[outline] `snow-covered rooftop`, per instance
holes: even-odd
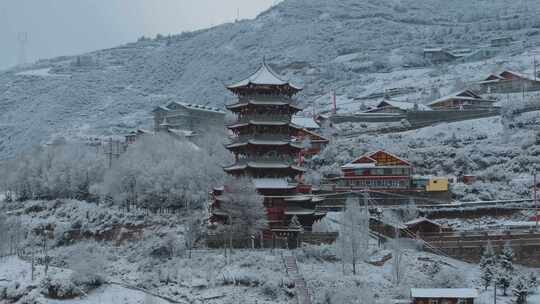
[[[404,223],[405,226],[412,226],[422,222],[428,222],[437,226],[439,226],[441,225],[437,223],[424,217],[420,217],[420,218],[415,219],[408,222]]]
[[[474,298],[478,297],[478,292],[476,289],[466,288],[411,288],[411,297],[416,298]]]
[[[292,184],[287,181],[286,179],[280,178],[254,178],[253,181],[257,189],[292,189],[296,187],[296,184]]]
[[[375,168],[377,164],[373,163],[349,163],[345,165],[340,168],[349,169],[353,169],[370,168]]]
[[[225,114],[225,113],[222,109],[215,107],[211,107],[198,104],[189,103],[179,102],[173,102],[184,107],[192,110],[203,111],[207,111],[221,114]]]
[[[295,115],[295,116],[292,117],[292,123],[293,123],[302,127],[302,128],[309,129],[320,129],[320,127],[315,121],[312,117],[304,117]]]
[[[315,211],[313,209],[309,209],[292,207],[290,208],[289,208],[283,212],[287,215],[307,215],[314,214]]]
[[[390,105],[390,106],[398,108],[402,110],[413,110],[428,111],[432,110],[430,107],[422,104],[409,102],[397,101],[385,99],[376,107],[381,107],[381,104],[385,103]]]
[[[227,87],[231,89],[242,87],[250,84],[263,85],[288,85],[297,90],[301,90],[301,87],[295,85],[291,83],[280,78],[266,63],[264,61],[260,68],[254,73],[247,78],[231,85]]]
[[[480,101],[491,102],[495,103],[497,101],[493,100],[490,100],[484,99],[480,97],[468,96],[461,96],[460,94],[466,93],[468,91],[460,91],[442,97],[435,100],[427,104],[430,105],[434,105],[441,102],[451,99],[469,100],[472,101]]]

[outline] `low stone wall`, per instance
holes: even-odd
[[[406,113],[407,119],[412,126],[421,126],[444,122],[453,122],[465,120],[496,116],[500,114],[499,110],[495,108],[490,109],[464,110],[447,110],[425,111],[410,111]]]
[[[206,244],[208,248],[222,248],[232,243],[234,248],[296,248],[302,243],[318,245],[325,244],[331,244],[336,241],[338,234],[337,232],[313,232],[308,231],[295,235],[290,235],[287,237],[281,237],[276,235],[271,238],[252,238],[243,236],[233,235],[231,241],[231,237],[228,233],[206,234]]]
[[[531,267],[540,267],[540,244],[518,243],[520,244],[511,244],[513,250],[515,255],[515,262],[521,265]],[[475,263],[479,262],[485,247],[483,246],[461,246],[457,247],[436,247],[451,257],[462,260]],[[496,252],[500,252],[503,245],[496,245],[495,248]],[[429,249],[425,248],[428,252]]]

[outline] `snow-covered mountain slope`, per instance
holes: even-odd
[[[255,19],[222,25],[209,29],[156,39],[148,39],[110,49],[102,50],[79,56],[43,60],[29,66],[16,68],[0,73],[0,159],[12,156],[34,144],[42,143],[55,134],[72,136],[103,135],[123,132],[137,126],[150,124],[149,113],[154,106],[171,97],[202,104],[223,105],[230,97],[222,85],[237,80],[256,68],[263,57],[281,73],[303,85],[305,90],[301,98],[305,105],[334,89],[342,96],[350,98],[369,93],[374,88],[373,83],[378,77],[372,72],[393,72],[386,74],[407,79],[412,71],[403,71],[403,66],[416,65],[421,60],[421,47],[432,46],[474,49],[489,43],[490,39],[502,36],[511,36],[517,41],[527,41],[525,47],[532,46],[538,41],[540,22],[537,17],[540,10],[536,0],[522,0],[517,4],[502,0],[479,1],[457,0],[410,1],[406,0],[287,0],[263,13]],[[501,50],[501,58],[523,50],[520,43]]]

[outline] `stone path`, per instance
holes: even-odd
[[[297,265],[296,258],[292,255],[288,255],[284,257],[286,270],[288,274],[292,277],[295,284],[295,288],[297,299],[298,304],[311,304],[311,299],[304,279],[300,273]]]

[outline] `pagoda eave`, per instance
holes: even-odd
[[[281,107],[288,108],[290,113],[295,113],[303,110],[301,107],[286,102],[256,101],[250,101],[244,102],[240,102],[232,104],[226,105],[227,109],[233,112],[240,112],[251,107],[256,108],[263,106],[268,107]]]
[[[295,150],[300,150],[304,148],[300,145],[292,142],[282,141],[274,141],[254,140],[248,140],[248,141],[233,143],[229,144],[225,146],[228,150],[232,150],[231,151],[249,147],[283,147],[287,146]]]
[[[224,168],[224,171],[229,172],[244,171],[248,169],[257,170],[289,170],[298,174],[303,173],[307,170],[295,165],[291,165],[283,163],[263,163],[251,162],[245,164],[239,165],[237,164],[230,166]]]

